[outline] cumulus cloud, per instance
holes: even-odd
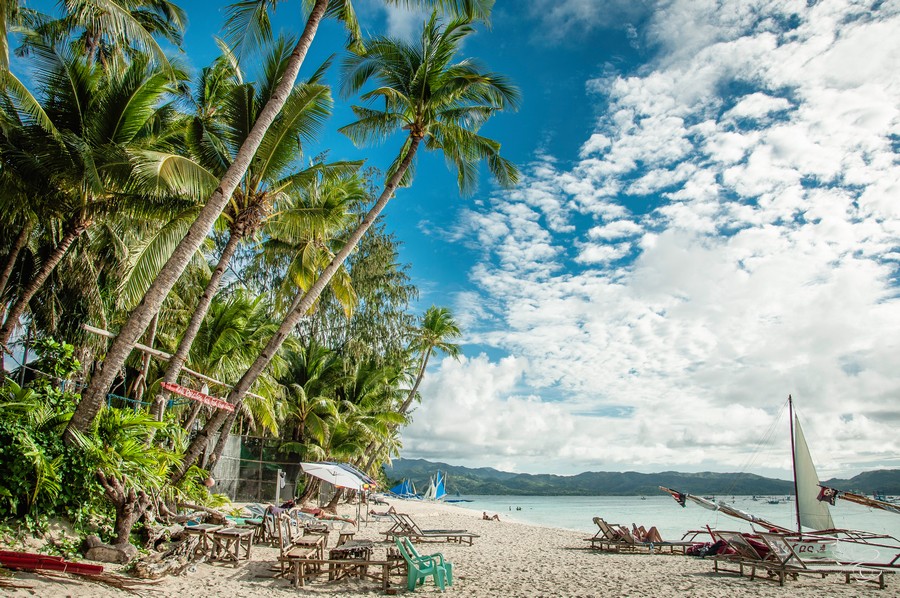
[[[564,167],[543,156],[527,168],[521,188],[496,194],[462,216],[458,237],[482,249],[482,260],[469,272],[473,290],[457,305],[472,342],[492,346],[510,357],[495,361],[484,355],[435,365],[423,387],[424,402],[404,436],[408,454],[484,465],[490,458],[519,470],[573,472],[585,470],[744,469],[760,438],[771,437],[776,454],[787,454],[785,433],[771,433],[788,392],[796,398],[809,442],[825,476],[896,463],[899,375],[895,360],[900,336],[900,300],[897,289],[900,236],[900,169],[895,156],[900,129],[900,7],[885,2],[877,10],[838,0],[814,3],[675,0],[657,8],[643,34],[661,53],[636,75],[598,78],[590,87],[609,108],[580,145],[579,162]],[[548,19],[561,25],[577,15],[591,19],[591,2],[564,2]],[[756,464],[755,472],[786,476],[787,458]]]

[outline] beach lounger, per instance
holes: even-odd
[[[590,548],[601,550],[610,550],[612,546],[621,543],[621,539],[615,529],[621,527],[616,524],[609,524],[599,517],[594,517],[593,521],[598,528],[597,532],[591,537],[583,539],[592,543]]]
[[[847,584],[853,579],[876,583],[881,589],[885,587],[885,574],[894,570],[862,565],[818,561],[813,563],[802,560],[788,541],[788,536],[781,534],[760,532],[752,536],[738,532],[712,531],[713,538],[724,542],[730,550],[725,553],[712,556],[715,573],[735,573],[742,576],[748,573],[750,580],[759,579],[776,581],[783,586],[787,577],[797,578],[800,574],[812,574],[824,577],[830,574],[843,575]],[[757,575],[757,571],[765,571],[765,576]]]
[[[671,553],[676,553],[676,551],[682,554],[686,553],[687,548],[693,546],[695,542],[687,541],[667,541],[663,540],[657,541],[640,541],[624,526],[620,526],[619,532],[622,543],[633,551],[643,550],[646,549],[649,553],[658,552],[667,549]]]
[[[584,539],[591,542],[591,548],[603,551],[610,552],[628,551],[632,552],[636,550],[640,544],[632,537],[630,541],[626,538],[626,534],[631,535],[627,531],[624,526],[617,524],[611,524],[599,517],[594,517],[593,520],[598,527],[598,531],[593,537]]]
[[[394,521],[393,525],[384,533],[387,540],[394,539],[401,536],[406,536],[413,542],[430,540],[463,543],[471,545],[474,539],[481,536],[465,530],[437,529],[421,529],[418,525],[408,514],[395,513],[390,515]]]
[[[827,561],[819,560],[811,561],[801,559],[786,536],[782,534],[761,532],[757,534],[767,547],[769,551],[765,560],[775,566],[765,565],[769,571],[774,569],[781,585],[783,585],[785,574],[797,575],[808,574],[825,576],[831,574],[844,575],[845,583],[849,584],[854,579],[877,584],[881,590],[885,587],[885,573],[894,573],[897,569],[887,569],[879,567],[857,564],[847,564],[834,561]]]
[[[634,552],[646,550],[650,553],[667,549],[672,553],[679,552],[683,554],[694,542],[685,540],[675,541],[644,542],[637,539],[625,526],[617,524],[611,524],[599,517],[594,517],[593,521],[598,527],[598,532],[593,536],[584,540],[592,542],[590,548],[610,552]]]

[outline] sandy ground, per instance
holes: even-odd
[[[454,583],[445,594],[469,597],[522,596],[536,597],[649,596],[729,597],[742,596],[818,597],[838,592],[842,597],[866,596],[873,597],[900,596],[900,576],[888,576],[886,589],[880,592],[875,585],[855,581],[847,586],[841,576],[816,577],[804,575],[780,588],[777,583],[712,573],[712,562],[697,558],[665,554],[612,554],[589,550],[583,538],[589,534],[502,521],[483,521],[479,514],[450,505],[396,500],[391,502],[398,511],[408,513],[424,528],[466,529],[480,535],[472,546],[443,543],[420,544],[419,553],[441,552],[454,565]],[[351,580],[327,582],[324,577],[314,579],[302,588],[293,587],[289,580],[276,577],[272,570],[279,550],[265,545],[254,545],[251,559],[236,566],[203,562],[177,577],[168,577],[134,592],[126,592],[71,576],[49,578],[19,571],[6,580],[28,588],[0,588],[0,595],[14,597],[42,597],[104,598],[130,595],[220,598],[276,598],[302,595],[365,596],[382,595],[379,582]],[[360,526],[355,538],[377,540],[374,558],[383,558],[388,544],[381,541],[391,522],[371,519]],[[416,590],[416,594],[434,595],[439,592],[429,578],[427,585]],[[405,580],[395,576],[392,581],[400,594],[406,594]],[[355,514],[355,507],[345,506],[341,512]],[[329,547],[336,543],[337,533],[330,534]]]

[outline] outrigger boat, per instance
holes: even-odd
[[[660,486],[660,489],[670,494],[684,508],[688,500],[701,506],[764,528],[768,531],[785,535],[798,555],[805,559],[823,559],[883,567],[900,568],[900,540],[890,535],[846,529],[836,529],[829,508],[838,498],[866,506],[900,514],[900,506],[852,493],[821,486],[799,420],[793,412],[793,400],[788,396],[788,407],[791,425],[791,442],[795,496],[796,530],[792,530],[737,508],[723,501],[715,502],[701,497]],[[877,561],[872,559],[873,554],[878,557]]]

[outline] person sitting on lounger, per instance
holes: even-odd
[[[494,520],[499,521],[499,515],[495,513],[493,516],[489,516],[486,512],[483,512],[483,520]]]
[[[648,531],[642,526],[636,526],[634,523],[632,533],[636,540],[645,543],[654,543],[663,542],[660,534],[657,528],[653,525]]]

